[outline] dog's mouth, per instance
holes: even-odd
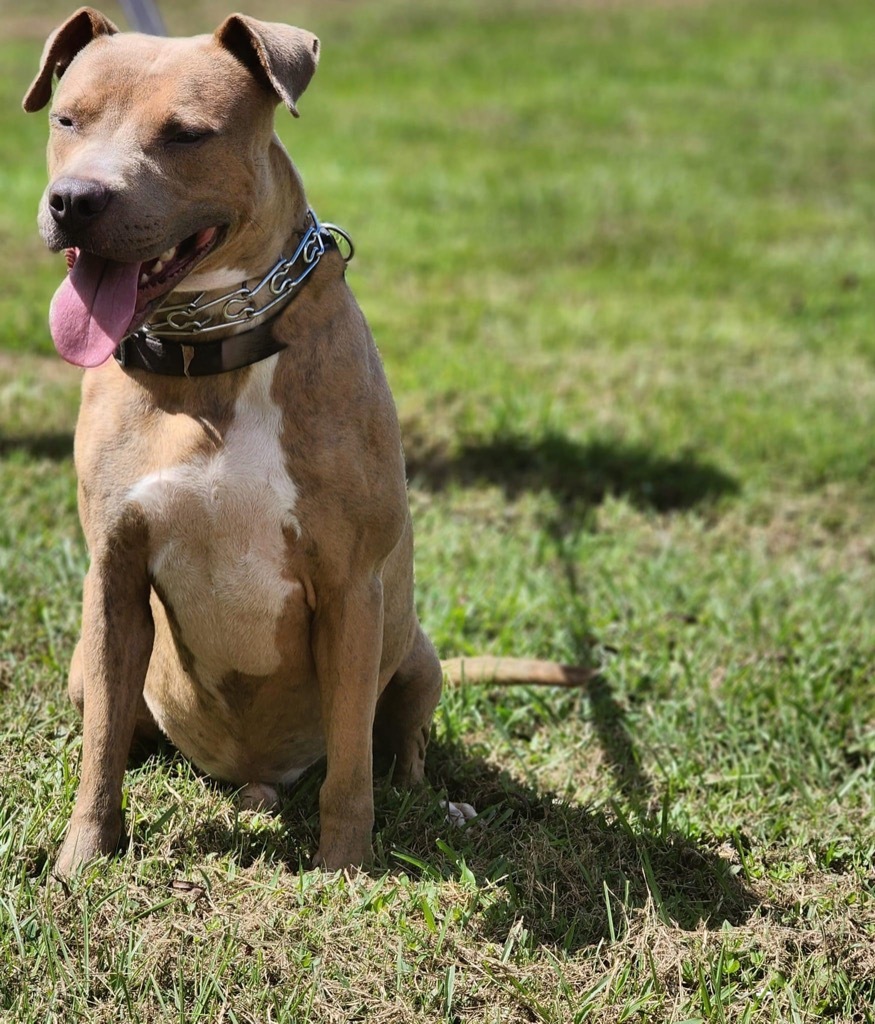
[[[98,366],[109,359],[122,339],[142,325],[161,299],[176,287],[217,245],[223,233],[219,226],[209,226],[189,236],[159,255],[144,262],[123,262],[107,259],[84,250],[66,249],[69,273],[54,295],[50,310],[50,327],[55,347],[64,359],[76,365],[88,368]]]

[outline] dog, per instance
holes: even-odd
[[[399,426],[382,365],[366,321],[345,281],[348,235],[320,222],[308,205],[300,176],[274,132],[274,112],[281,103],[293,114],[318,65],[320,41],[306,30],[232,14],[212,34],[177,40],[123,32],[94,8],[80,8],[50,36],[23,105],[29,113],[51,105],[47,185],[37,219],[48,248],[67,254],[69,272],[51,302],[50,327],[59,354],[85,370],[75,444],[79,510],[90,559],[83,595],[82,630],[70,667],[68,693],[84,719],[80,784],[54,874],[64,879],[93,858],[114,852],[122,834],[122,778],[134,736],[164,735],[202,770],[239,788],[244,806],[271,805],[277,792],[324,756],[327,770],[319,795],[320,837],[313,864],[332,871],[369,862],[374,818],[373,759],[375,749],[394,764],[394,782],[408,786],[422,781],[426,747],[444,676],[579,685],[579,677],[550,663],[478,661],[441,663],[414,609],[412,531]]]

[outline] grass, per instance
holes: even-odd
[[[35,236],[46,120],[17,108],[47,32],[68,10],[47,0],[24,18],[4,2],[0,274],[0,1018],[12,1021],[463,1022],[871,1022],[875,1017],[875,477],[871,445],[875,423],[875,77],[871,57],[875,10],[869,0],[600,1],[298,4],[292,14],[263,0],[250,13],[299,21],[322,35],[324,60],[295,122],[280,122],[319,215],[349,228],[359,248],[349,276],[376,332],[402,417],[417,532],[419,612],[443,654],[529,654],[595,665],[600,672],[586,692],[450,690],[438,711],[425,793],[405,794],[378,783],[375,870],[348,878],[303,870],[316,845],[318,769],[304,779],[275,816],[236,811],[233,797],[168,750],[130,769],[125,788],[131,847],[62,891],[46,883],[75,793],[80,729],[63,693],[86,561],[76,519],[71,449],[79,380],[53,357],[44,317],[62,268]],[[166,10],[174,31],[209,29],[226,13],[211,1]],[[443,794],[475,803],[481,815],[466,830],[451,830],[438,807]]]

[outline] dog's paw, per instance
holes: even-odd
[[[367,867],[372,863],[373,853],[370,828],[350,830],[327,836],[323,826],[319,848],[312,862],[312,867],[332,872],[349,868]]]
[[[313,859],[311,867],[330,873],[340,870],[367,868],[371,863],[374,856],[370,842],[366,848],[353,850],[348,847],[323,849],[321,845]]]
[[[279,804],[279,796],[277,790],[272,786],[261,783],[250,783],[241,790],[238,796],[238,804],[241,810],[268,811],[275,809]]]
[[[444,805],[447,822],[456,827],[463,827],[471,820],[477,816],[477,812],[473,806],[467,803],[461,802],[456,803],[448,801]]]
[[[72,819],[52,872],[55,878],[61,880],[67,880],[77,873],[84,865],[97,858],[115,853],[118,848],[122,825],[108,825],[104,823],[86,822],[81,824]]]

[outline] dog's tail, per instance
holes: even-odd
[[[445,680],[451,685],[474,684],[559,686],[572,688],[586,686],[596,674],[595,670],[581,666],[564,665],[551,661],[536,659],[479,656],[441,660]]]

